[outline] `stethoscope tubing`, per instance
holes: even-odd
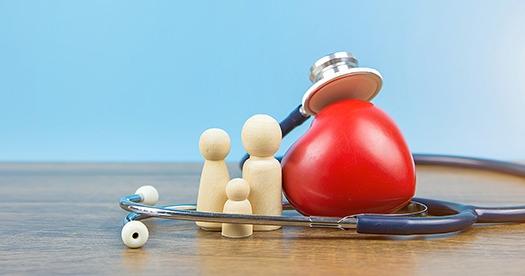
[[[470,157],[446,155],[424,154],[413,154],[416,165],[426,165],[441,166],[465,168],[490,171],[520,177],[525,177],[525,165],[517,163],[486,159]],[[491,207],[486,207],[468,206],[477,213],[477,223],[502,223],[525,222],[525,206]]]
[[[517,163],[502,161],[487,159],[470,157],[446,155],[413,153],[413,157],[416,165],[433,165],[474,169],[497,172],[520,177],[525,177],[525,165]]]
[[[126,222],[136,220],[140,220],[155,217],[178,220],[229,223],[242,224],[271,225],[309,227],[337,228],[344,229],[356,229],[356,224],[355,217],[351,216],[343,218],[321,217],[293,216],[280,216],[250,215],[219,213],[196,211],[196,204],[186,204],[166,206],[150,206],[141,204],[142,198],[138,193],[121,198],[120,203],[121,208],[130,212],[126,218]],[[289,204],[283,202],[283,209],[288,210],[293,209]]]
[[[167,206],[150,206],[141,204],[142,198],[138,193],[121,198],[120,205],[123,209],[129,211],[125,221],[140,220],[152,217],[179,220],[245,224],[272,225],[322,228],[355,229],[359,234],[415,235],[441,234],[462,231],[467,229],[475,223],[500,223],[525,222],[525,206],[490,208],[480,207],[439,200],[420,198],[414,198],[413,203],[426,207],[423,212],[417,212],[413,214],[425,214],[430,216],[421,217],[409,214],[405,215],[375,214],[365,214],[349,216],[342,218],[302,216],[275,216],[228,214],[196,211],[196,206],[192,204],[186,204]],[[283,208],[287,210],[294,210],[289,204],[284,203]]]

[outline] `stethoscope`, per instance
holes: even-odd
[[[196,211],[196,206],[192,204],[161,206],[153,206],[158,201],[158,192],[152,186],[143,186],[134,194],[119,199],[121,208],[130,212],[127,216],[121,235],[124,242],[128,247],[135,248],[144,245],[149,236],[148,228],[139,220],[154,217],[179,220],[247,224],[348,229],[353,229],[360,234],[413,235],[441,234],[466,230],[475,223],[502,223],[525,222],[525,206],[499,207],[482,207],[432,199],[415,198],[404,208],[393,214],[359,214],[340,218],[293,215],[273,216],[229,214]],[[280,123],[283,137],[306,121],[310,116],[314,116],[327,105],[345,99],[358,99],[369,101],[379,92],[382,84],[382,77],[375,69],[358,67],[358,61],[348,52],[338,52],[319,59],[310,69],[310,79],[313,83],[304,96],[301,105],[295,109]],[[433,165],[468,168],[492,171],[516,176],[525,177],[525,166],[517,163],[467,157],[443,155],[413,154],[416,165]],[[293,210],[292,206],[283,202],[283,210]],[[240,162],[241,166],[247,158],[246,155]]]

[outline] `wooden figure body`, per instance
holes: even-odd
[[[249,183],[251,190],[249,197],[253,210],[253,214],[264,215],[272,215],[277,216],[282,214],[282,172],[280,163],[276,160],[274,156],[280,146],[282,135],[280,127],[277,121],[273,118],[267,115],[258,114],[253,116],[247,120],[242,129],[242,140],[245,150],[250,154],[250,158],[244,163],[242,177]],[[269,231],[279,229],[281,226],[261,225],[254,225],[254,231]]]
[[[248,198],[250,191],[250,187],[245,180],[240,178],[236,178],[231,180],[226,187],[226,192],[228,199],[224,205],[223,212],[231,214],[252,214],[252,207]],[[222,223],[222,235],[226,237],[233,238],[242,238],[251,236],[253,233],[253,225],[238,224]]]
[[[225,191],[225,188],[230,178],[227,166],[224,160],[230,151],[230,137],[223,129],[212,128],[203,132],[200,138],[199,145],[200,152],[205,159],[200,179],[200,183],[197,202],[197,211],[214,212],[222,212],[225,203],[227,199]],[[221,231],[221,223],[199,222],[195,223],[204,230],[213,231]]]

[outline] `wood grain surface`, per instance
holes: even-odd
[[[525,224],[479,225],[465,232],[447,235],[403,237],[360,235],[351,231],[295,228],[286,228],[272,232],[258,232],[248,239],[234,240],[222,238],[219,233],[199,231],[194,223],[159,219],[146,221],[150,234],[150,239],[143,249],[127,249],[120,240],[120,232],[125,212],[118,207],[118,200],[121,196],[132,193],[140,186],[146,184],[154,185],[159,190],[162,204],[195,202],[201,164],[8,164],[0,164],[0,274],[125,274],[211,274],[254,274],[277,275],[286,274],[327,275],[348,274],[371,275],[466,275],[525,274]],[[525,200],[525,179],[485,172],[437,167],[418,167],[417,195],[485,205],[523,204]],[[232,165],[232,176],[239,176],[240,172]]]

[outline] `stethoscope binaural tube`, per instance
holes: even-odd
[[[458,204],[451,202],[428,199],[420,198],[414,198],[413,201],[426,205],[428,209],[427,213],[432,216],[426,217],[390,217],[383,215],[367,215],[357,216],[357,223],[356,232],[363,234],[376,234],[399,235],[417,235],[442,234],[463,231],[469,228],[477,222],[478,216],[470,206]]]
[[[141,220],[153,217],[178,220],[248,224],[292,226],[299,227],[326,228],[334,228],[346,230],[353,229],[358,233],[365,234],[410,235],[444,234],[466,230],[475,223],[525,222],[525,206],[504,208],[486,208],[460,204],[451,202],[421,198],[414,198],[406,213],[396,214],[363,214],[350,216],[342,218],[328,217],[286,216],[245,215],[204,212],[196,211],[196,206],[192,204],[187,204],[167,206],[150,206],[141,204],[142,197],[138,193],[121,198],[120,203],[121,208],[130,212],[125,221]],[[288,203],[283,203],[283,209],[294,210]],[[425,217],[417,216],[426,214],[431,215]]]
[[[414,223],[411,219],[418,215],[425,215],[427,212],[427,206],[416,200],[415,200],[398,213],[382,215],[368,214],[354,215],[341,218],[331,217],[301,216],[280,216],[250,215],[217,213],[196,211],[196,206],[191,204],[186,204],[167,206],[148,206],[141,203],[143,199],[138,193],[121,198],[120,203],[121,208],[130,212],[126,218],[126,222],[154,217],[178,220],[197,221],[265,225],[273,225],[303,227],[322,228],[334,228],[346,230],[355,229],[358,233],[379,234],[396,234],[401,235],[414,234],[413,228],[406,227]],[[440,233],[443,231],[459,231],[469,226],[459,223],[450,223],[442,220],[440,225],[449,225],[446,227],[441,227],[441,229],[429,230],[430,225],[436,225],[432,218],[426,218],[418,221],[422,228],[418,233],[425,229],[429,233]],[[292,206],[283,202],[283,210],[293,210]],[[453,203],[439,202],[444,206],[453,205]],[[430,201],[421,198],[420,201]],[[453,209],[448,210],[453,213]]]

